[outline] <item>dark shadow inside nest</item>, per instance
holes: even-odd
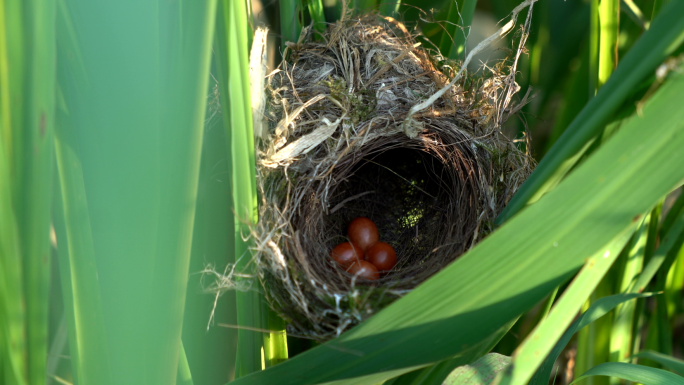
[[[352,219],[361,216],[371,218],[378,228],[380,240],[388,243],[394,247],[397,253],[397,265],[385,277],[381,278],[381,282],[393,282],[392,286],[412,286],[423,281],[470,248],[477,223],[478,204],[475,161],[462,153],[460,147],[453,145],[435,145],[433,137],[419,137],[412,141],[385,145],[355,160],[350,172],[337,185],[330,203],[330,214],[323,218],[328,249],[346,240],[346,228]]]

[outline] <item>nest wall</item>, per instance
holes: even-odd
[[[510,96],[520,88],[515,83],[514,58],[491,64],[481,75],[464,77],[462,81],[448,85],[459,63],[447,62],[421,47],[405,26],[393,19],[371,15],[353,20],[348,19],[331,26],[325,35],[315,35],[305,28],[299,42],[287,45],[286,60],[268,78],[267,130],[258,142],[257,183],[259,198],[259,223],[252,226],[254,264],[270,305],[289,322],[289,332],[321,340],[333,338],[411,290],[463,254],[494,229],[492,222],[534,167],[532,158],[501,132],[501,125],[525,103],[526,97],[513,106]],[[377,224],[381,238],[397,250],[398,264],[378,281],[364,281],[350,275],[330,258],[330,249],[344,241],[348,223],[357,216],[367,216]],[[449,90],[420,112],[410,109],[447,86]]]

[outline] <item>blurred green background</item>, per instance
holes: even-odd
[[[231,262],[249,270],[245,219],[257,220],[251,105],[248,52],[255,26],[269,25],[269,70],[278,66],[285,41],[296,40],[303,25],[322,31],[341,16],[342,4],[336,0],[243,0],[168,1],[0,0],[0,357],[0,384],[223,384],[240,377],[238,383],[441,384],[452,370],[493,351],[513,358],[508,372],[492,372],[499,382],[567,384],[590,369],[603,376],[581,380],[585,384],[663,383],[662,367],[683,374],[684,342],[684,266],[683,127],[684,0],[536,1],[525,52],[519,61],[517,81],[524,93],[530,86],[535,98],[502,129],[513,138],[533,137],[530,151],[541,164],[500,218],[500,230],[403,299],[337,339],[323,345],[283,334],[286,323],[270,311],[260,290],[225,293],[218,298],[204,292],[201,271],[209,264],[220,271]],[[457,68],[469,50],[504,24],[519,2],[510,0],[398,1],[353,0],[352,13],[375,12],[400,19],[437,58],[436,62]],[[498,60],[511,51],[514,33],[475,58],[468,71],[485,71],[481,62]],[[581,329],[570,325],[583,310],[594,317]],[[469,39],[457,25],[468,27]]]

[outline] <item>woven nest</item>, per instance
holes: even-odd
[[[252,226],[253,260],[270,305],[289,323],[289,332],[323,341],[336,336],[405,294],[463,254],[493,230],[493,221],[533,169],[534,160],[501,132],[501,125],[527,101],[527,95],[513,106],[512,95],[520,89],[514,81],[515,63],[520,50],[512,50],[512,57],[493,64],[481,76],[463,76],[464,71],[440,71],[433,56],[416,42],[416,37],[394,19],[370,15],[357,19],[340,21],[315,40],[310,30],[304,30],[298,43],[288,45],[287,59],[266,79],[268,128],[257,145],[257,185],[259,197],[259,223]],[[382,240],[392,245],[397,253],[398,265],[375,282],[355,278],[330,258],[331,248],[346,240],[346,226],[355,217],[366,216],[376,223]],[[526,33],[523,27],[517,37],[521,47]]]

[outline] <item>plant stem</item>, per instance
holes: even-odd
[[[598,79],[598,87],[601,87],[608,79],[617,65],[618,61],[618,44],[619,22],[620,0],[601,0],[599,7],[600,33]]]
[[[589,49],[589,99],[592,99],[595,95],[598,89],[599,57],[600,33],[599,10],[599,0],[591,0],[590,7],[590,29],[588,51]]]

